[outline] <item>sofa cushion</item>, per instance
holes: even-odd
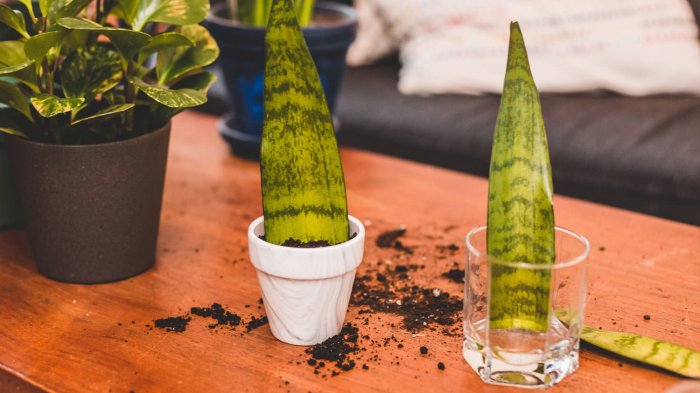
[[[555,192],[700,225],[700,98],[688,96],[657,96],[634,98],[611,94],[543,94],[541,98],[553,169]],[[394,59],[371,66],[347,70],[336,112],[341,121],[343,141],[350,145],[463,171],[487,177],[493,132],[500,99],[499,95],[471,96],[446,95],[429,97],[404,96],[397,91],[398,62]]]

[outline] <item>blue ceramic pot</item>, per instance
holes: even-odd
[[[265,52],[264,47],[265,29],[243,25],[228,18],[228,9],[224,3],[213,6],[206,20],[206,26],[219,45],[221,52],[218,61],[229,96],[230,112],[220,121],[220,130],[223,136],[230,144],[234,153],[250,157],[258,157],[262,132],[264,108],[263,101]],[[303,33],[319,74],[331,113],[333,113],[337,96],[345,69],[345,59],[348,47],[355,38],[357,23],[356,13],[352,7],[341,4],[328,2],[321,2],[316,5],[314,24],[304,29]]]

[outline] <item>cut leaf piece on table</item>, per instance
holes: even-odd
[[[207,102],[206,94],[192,89],[186,88],[174,90],[167,87],[156,86],[148,84],[138,79],[133,79],[132,82],[137,86],[148,96],[157,102],[172,108],[187,108],[197,106]]]
[[[2,23],[13,29],[23,37],[26,38],[30,38],[26,30],[25,20],[22,14],[14,10],[5,4],[0,3],[0,23]]]
[[[96,123],[106,121],[120,115],[134,107],[134,104],[120,104],[118,105],[114,105],[99,111],[93,115],[73,121],[71,124],[74,125],[92,123]]]
[[[302,242],[327,240],[331,245],[345,242],[348,238],[348,217],[344,176],[341,164],[331,116],[317,72],[297,21],[292,0],[274,0],[265,37],[266,54],[264,98],[265,116],[261,146],[261,167],[264,219],[266,241],[280,245],[291,237]]]
[[[599,330],[584,325],[581,334],[581,339],[593,345],[624,357],[657,367],[691,378],[700,378],[700,353],[689,348],[679,345],[645,336],[637,335],[628,333]]]
[[[158,76],[158,84],[162,86],[171,84],[175,80],[191,71],[211,64],[215,61],[219,54],[219,49],[214,39],[204,27],[197,25],[189,25],[176,28],[176,32],[182,35],[194,43],[194,46],[188,47],[180,46],[175,48],[162,50],[158,57],[156,68],[156,72]]]
[[[96,96],[113,88],[122,80],[122,69],[120,65],[120,57],[118,53],[102,46],[96,46],[85,49],[78,49],[68,55],[62,64],[60,71],[63,91],[66,97],[82,97],[88,102]]]
[[[547,141],[538,92],[531,73],[522,33],[517,23],[511,23],[511,31],[506,74],[493,142],[489,178],[489,193],[487,227],[487,252],[490,258],[508,262],[543,263],[553,263],[555,257],[554,240],[553,191]],[[548,324],[550,284],[550,274],[545,271],[520,269],[492,263],[489,311],[491,329],[525,329],[540,332],[546,331]]]
[[[31,98],[31,102],[33,106],[42,117],[52,117],[60,114],[69,112],[81,106],[86,101],[82,98],[61,98],[53,95],[45,94],[41,94]]]
[[[177,25],[186,25],[199,23],[205,18],[209,11],[209,0],[118,0],[118,8],[123,18],[136,30],[140,31],[148,22],[162,22]]]
[[[84,30],[98,32],[108,37],[121,54],[125,60],[130,60],[145,46],[150,42],[151,36],[145,33],[135,31],[126,29],[108,27],[104,27],[96,22],[82,18],[61,18],[58,23],[62,27],[73,30]]]
[[[183,35],[175,32],[166,32],[152,37],[151,41],[140,50],[137,64],[142,64],[148,57],[156,52],[182,46],[191,47],[195,44],[190,39]]]

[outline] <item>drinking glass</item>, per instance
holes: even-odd
[[[463,323],[464,333],[463,355],[472,369],[487,383],[531,388],[552,386],[578,369],[579,338],[584,316],[587,268],[587,259],[590,247],[587,239],[573,232],[559,227],[555,227],[555,261],[538,263],[508,262],[489,257],[487,253],[487,226],[481,226],[470,231],[466,237],[467,249],[467,265],[465,271],[465,290]]]

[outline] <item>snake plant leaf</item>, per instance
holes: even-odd
[[[21,13],[14,10],[5,4],[0,3],[0,23],[3,23],[17,32],[24,38],[29,38],[26,28],[25,20]]]
[[[332,244],[344,243],[348,238],[348,220],[345,182],[331,116],[316,68],[297,21],[292,0],[273,0],[265,41],[266,45],[266,57],[264,91],[265,116],[261,146],[261,168],[264,220],[266,240],[274,244],[281,244],[290,238],[304,242],[325,240]]]
[[[72,122],[71,125],[88,124],[103,122],[109,120],[113,118],[121,115],[135,106],[134,104],[131,103],[127,104],[120,104],[111,106],[106,108],[99,111],[93,115],[78,119]]]
[[[49,51],[53,48],[58,48],[62,43],[64,38],[68,33],[65,29],[55,31],[47,32],[33,36],[26,41],[24,45],[24,50],[27,57],[32,60],[39,61],[44,58]]]
[[[141,31],[146,24],[150,22],[162,22],[174,25],[185,25],[196,24],[200,22],[205,18],[209,11],[209,0],[118,0],[117,6],[119,13],[127,23],[131,25],[136,31]]]
[[[206,94],[190,88],[173,89],[163,86],[157,86],[151,85],[137,78],[133,78],[131,81],[137,86],[149,97],[159,103],[171,108],[186,108],[198,106],[207,102]]]
[[[505,81],[495,131],[490,165],[487,228],[487,252],[490,257],[505,262],[554,263],[554,223],[552,195],[553,191],[547,141],[538,92],[531,73],[524,41],[519,26],[516,21],[510,25],[510,40]],[[522,269],[492,263],[489,312],[491,329],[524,329],[541,332],[547,329],[549,313],[550,274],[536,269]]]
[[[595,329],[584,325],[581,334],[581,339],[593,345],[624,357],[667,370],[691,378],[700,378],[700,352],[691,349],[680,345],[644,336],[621,332],[608,331]]]
[[[33,106],[41,116],[46,118],[69,112],[81,106],[86,101],[82,98],[62,98],[48,94],[41,94],[31,98],[30,100]]]
[[[29,104],[25,94],[14,84],[4,80],[0,79],[0,103],[4,104],[16,110],[32,121],[33,121],[30,110]]]
[[[170,49],[183,46],[188,47],[194,46],[194,43],[188,37],[176,32],[165,32],[152,37],[150,42],[140,50],[138,58],[137,64],[141,64],[150,56],[155,53],[166,49]]]
[[[150,42],[151,36],[145,33],[131,30],[111,27],[105,27],[95,22],[88,19],[67,17],[59,20],[58,24],[66,29],[75,30],[82,30],[98,32],[108,37],[112,43],[122,56],[125,61],[131,60],[140,50]]]
[[[94,46],[86,48],[80,48],[68,55],[62,64],[60,75],[63,91],[66,97],[73,98],[83,97],[87,103],[96,96],[113,88],[122,80],[122,69],[120,63],[120,57],[118,53],[103,46]]]
[[[195,44],[190,47],[181,46],[161,51],[158,56],[156,68],[158,83],[161,86],[170,84],[178,78],[193,70],[212,64],[219,55],[219,49],[217,43],[210,34],[204,27],[197,25],[179,26],[175,31],[187,38]]]

